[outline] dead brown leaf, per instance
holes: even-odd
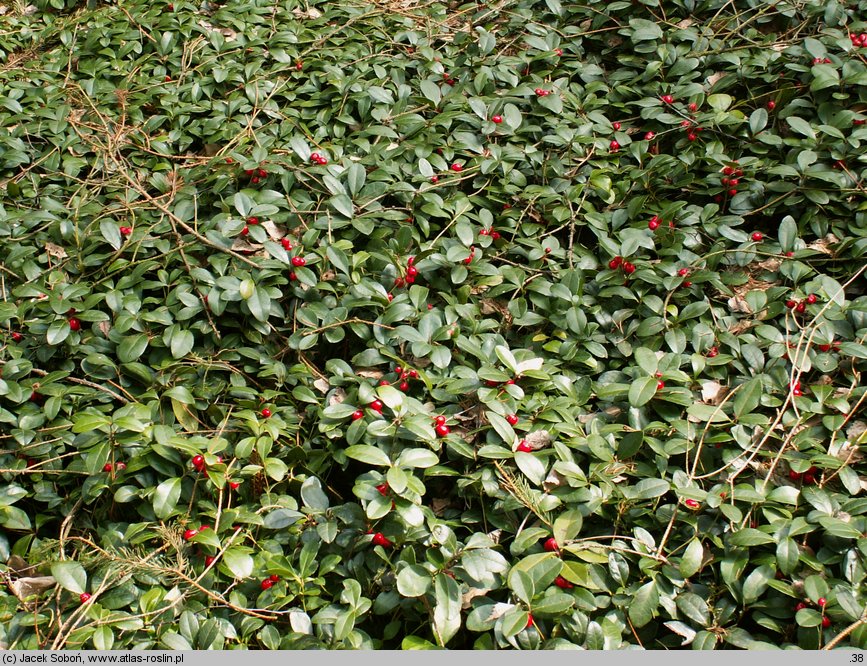
[[[50,242],[46,242],[45,247],[46,251],[50,256],[61,259],[65,258],[68,256],[64,248],[60,246]]]
[[[702,402],[706,404],[715,406],[721,404],[725,397],[729,391],[728,387],[726,387],[715,381],[707,381],[702,384]]]

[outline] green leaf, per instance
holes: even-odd
[[[171,478],[162,482],[156,487],[153,497],[153,508],[157,518],[164,520],[172,514],[177,504],[181,494],[182,483],[180,478]]]
[[[117,356],[121,363],[130,363],[139,359],[147,347],[149,342],[147,334],[134,334],[123,338],[117,348]]]
[[[653,618],[659,603],[659,594],[655,581],[650,581],[638,589],[632,599],[628,609],[628,615],[630,620],[635,627],[640,628],[648,624]]]
[[[457,581],[444,573],[440,573],[435,576],[435,590],[434,595],[436,603],[433,615],[433,631],[438,644],[444,647],[457,633],[461,626],[461,591]]]
[[[785,119],[792,130],[811,139],[815,139],[816,137],[815,133],[809,122],[797,116],[791,116]]]
[[[62,561],[52,563],[51,568],[51,574],[60,586],[69,591],[76,594],[80,594],[86,592],[87,582],[87,575],[85,570],[81,564],[75,561]]]
[[[731,534],[728,540],[732,545],[750,547],[771,543],[775,542],[772,536],[753,528],[745,528]]]
[[[403,596],[412,598],[422,596],[427,593],[433,584],[433,578],[430,572],[420,565],[409,565],[401,570],[396,579],[398,592]]]
[[[704,555],[704,549],[699,539],[693,539],[685,550],[679,564],[679,571],[684,578],[689,578],[695,574],[700,570]]]
[[[69,336],[71,329],[67,320],[63,319],[64,320],[54,320],[49,326],[47,333],[47,343],[50,345],[56,345],[61,343]]]
[[[652,399],[657,394],[657,385],[659,380],[651,376],[643,376],[636,379],[631,383],[628,394],[628,398],[629,404],[633,407],[641,407]]]
[[[189,354],[193,347],[195,340],[193,333],[185,329],[177,329],[171,338],[171,352],[174,359],[179,359]]]
[[[566,511],[557,517],[554,522],[553,529],[554,537],[558,544],[563,544],[575,538],[580,532],[583,522],[583,515],[578,509],[572,509]]]
[[[741,386],[733,400],[733,404],[735,417],[739,419],[747,414],[751,414],[759,404],[763,390],[762,379],[760,375],[751,379]]]
[[[302,483],[300,491],[302,501],[305,506],[316,511],[326,511],[329,507],[329,499],[323,490],[319,479],[314,476],[310,476]]]
[[[348,447],[345,451],[346,456],[364,463],[376,466],[390,466],[391,462],[389,458],[383,451],[376,447],[368,445],[357,445]]]
[[[541,485],[547,474],[545,465],[534,454],[527,452],[517,451],[514,455],[515,462],[522,473],[536,485]]]
[[[237,547],[231,547],[223,553],[222,560],[236,580],[244,580],[252,576],[254,565],[253,557],[249,554],[245,548]]]
[[[415,448],[411,448],[402,450],[394,465],[401,467],[414,468],[429,468],[439,463],[439,458],[436,453],[427,449]]]

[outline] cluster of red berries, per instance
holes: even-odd
[[[709,358],[713,358],[719,355],[719,351],[717,346],[713,346],[707,351],[706,356]]]
[[[818,349],[822,352],[839,351],[840,349],[840,343],[835,341],[830,343],[817,345]]]
[[[470,250],[469,256],[463,260],[464,264],[468,265],[471,264],[474,258],[475,254],[475,248],[474,246],[470,246],[469,250]]]
[[[435,431],[437,436],[442,438],[447,437],[450,433],[450,429],[446,422],[448,418],[442,415],[437,415],[439,416],[434,417]]]
[[[786,307],[790,309],[794,309],[797,313],[801,314],[805,313],[807,304],[811,305],[818,302],[818,297],[814,294],[809,294],[805,299],[798,301],[789,298],[785,303]]]
[[[501,237],[500,233],[492,228],[482,228],[479,232],[479,236],[489,236],[495,241],[500,239]]]
[[[328,159],[317,152],[313,152],[310,156],[310,161],[316,164],[323,165],[328,165]]]
[[[183,534],[183,538],[185,541],[189,541],[193,539],[197,534],[206,530],[211,529],[210,525],[204,524],[200,528],[196,529],[192,528],[185,530]]]
[[[294,246],[293,245],[291,241],[288,237],[283,237],[280,242],[283,248],[288,252],[292,250]]]
[[[249,231],[249,226],[254,226],[259,224],[259,219],[253,216],[247,218],[246,224],[242,229],[240,233],[244,236],[248,235]]]
[[[446,71],[443,75],[444,82],[448,85],[450,86],[454,86],[456,84],[456,80],[447,72]]]
[[[405,276],[397,276],[394,281],[394,287],[399,288],[408,285],[414,284],[418,275],[418,269],[414,266],[415,256],[411,256],[407,258]]]
[[[122,236],[127,236],[131,235],[133,230],[131,227],[125,226],[119,226],[119,231]]]
[[[206,468],[206,463],[203,455],[199,454],[192,457],[191,462],[196,471],[200,472],[204,472]],[[218,464],[222,463],[222,459],[220,456],[216,456],[216,461]]]
[[[861,33],[859,34],[850,34],[850,39],[854,48],[867,47],[867,33]]]
[[[410,388],[409,384],[409,380],[418,378],[418,374],[417,370],[409,368],[404,368],[400,366],[395,366],[394,371],[400,380],[399,389],[405,392]],[[380,386],[386,386],[392,383],[383,378],[380,382]]]
[[[623,259],[619,254],[609,261],[608,265],[609,269],[614,270],[620,269],[628,275],[634,273],[636,269],[635,265],[630,262]]]
[[[104,463],[106,464],[103,466],[103,471],[109,473],[114,469],[120,472],[126,469],[127,467],[126,463],[120,461],[113,465],[111,462]]]
[[[279,576],[275,574],[271,574],[268,578],[263,579],[260,584],[262,591],[270,589],[274,584],[280,580]]]
[[[721,179],[721,183],[727,190],[728,196],[735,196],[737,193],[737,188],[741,181],[743,174],[743,170],[732,166],[725,166],[722,170],[723,177]]]
[[[534,93],[539,97],[543,97],[548,96],[551,92],[551,91],[541,88],[535,88]]]
[[[678,269],[677,274],[680,277],[687,277],[690,272],[688,268],[685,267]],[[684,288],[688,288],[692,286],[692,281],[686,280],[680,285]]]
[[[496,388],[503,384],[510,385],[514,385],[519,378],[520,380],[520,375],[514,378],[510,379],[505,382],[499,382],[495,380],[486,380],[485,383],[487,387],[492,388]]]
[[[654,215],[648,222],[648,227],[651,231],[655,231],[660,227],[662,222],[658,216]],[[670,220],[668,226],[673,229],[675,226],[674,220]]]
[[[812,65],[825,64],[831,64],[832,61],[828,58],[827,57],[823,58],[819,58],[817,57],[812,59]]]
[[[258,184],[262,178],[264,178],[269,174],[266,170],[262,168],[258,168],[256,169],[249,169],[245,170],[245,174],[250,177],[250,182],[253,184]]]
[[[704,128],[700,126],[693,126],[693,122],[689,120],[685,119],[680,124],[686,133],[686,137],[688,141],[693,142],[697,140],[698,134],[704,131]]]
[[[817,476],[819,471],[817,467],[811,466],[806,472],[802,473],[791,470],[789,472],[789,478],[793,481],[799,481],[806,485],[813,485],[817,483]]]
[[[825,608],[827,604],[827,598],[821,597],[817,600],[816,605],[821,609],[822,617],[821,623],[823,628],[829,628],[831,624],[830,618],[825,613]],[[796,613],[801,610],[808,608],[808,603],[804,602],[799,602],[794,606],[794,610]]]

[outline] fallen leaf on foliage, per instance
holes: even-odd
[[[8,586],[11,592],[22,602],[35,595],[39,595],[43,592],[56,586],[57,582],[53,576],[40,576],[38,577],[26,577],[11,581],[9,581]]]
[[[542,485],[544,491],[549,492],[559,487],[564,483],[564,478],[559,473],[552,469],[548,476],[544,480]]]
[[[746,300],[738,296],[734,296],[729,299],[727,303],[731,312],[738,312],[748,314],[752,314],[753,312]]]
[[[715,406],[721,404],[723,400],[730,390],[716,381],[707,381],[702,384],[702,402],[706,404]]]
[[[487,617],[487,621],[499,619],[501,617],[506,613],[516,607],[515,604],[511,604],[502,602],[494,605],[488,618]]]
[[[363,369],[356,372],[357,375],[364,378],[368,378],[378,380],[382,378],[384,374],[381,370],[375,370]]]
[[[721,72],[716,72],[708,76],[706,80],[709,86],[709,87],[713,87],[717,82],[725,76],[725,73]]]
[[[46,251],[50,256],[58,258],[65,258],[68,256],[65,250],[60,246],[50,242],[46,242],[45,247]]]
[[[825,237],[807,245],[809,249],[825,254],[832,255],[834,254],[830,247],[832,245],[839,244],[839,239],[832,234],[827,234]]]
[[[317,19],[322,16],[321,12],[314,8],[310,7],[306,11],[300,8],[296,8],[292,10],[294,16],[299,19],[307,18],[308,19]]]
[[[462,595],[462,610],[465,610],[471,607],[473,599],[477,597],[484,596],[489,592],[489,590],[476,588],[470,588],[467,592]]]
[[[327,393],[330,388],[330,384],[326,379],[320,378],[313,381],[313,386],[323,393]]]
[[[282,238],[286,235],[284,230],[277,226],[273,221],[269,220],[259,222],[263,229],[265,229],[271,239],[276,241]]]
[[[550,433],[546,430],[539,430],[528,434],[525,438],[526,442],[531,449],[538,450],[549,446],[552,440]]]
[[[861,421],[854,421],[847,427],[846,434],[847,438],[851,441],[858,440],[867,430],[867,422]]]
[[[341,404],[345,401],[347,396],[346,392],[343,388],[337,387],[328,398],[329,407],[337,404]]]
[[[676,24],[676,28],[677,27],[681,29],[684,29],[688,28],[694,24],[693,20],[689,18],[686,18]]]
[[[252,243],[244,237],[238,236],[233,240],[232,250],[238,252],[243,253],[252,252],[261,249],[263,246],[257,243]]]

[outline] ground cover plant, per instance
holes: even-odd
[[[94,3],[0,1],[0,574],[0,642],[10,648],[498,648],[685,649],[867,647],[865,415],[867,222],[863,141],[867,143],[867,2],[651,0],[580,4],[556,0],[485,3],[254,0]]]

